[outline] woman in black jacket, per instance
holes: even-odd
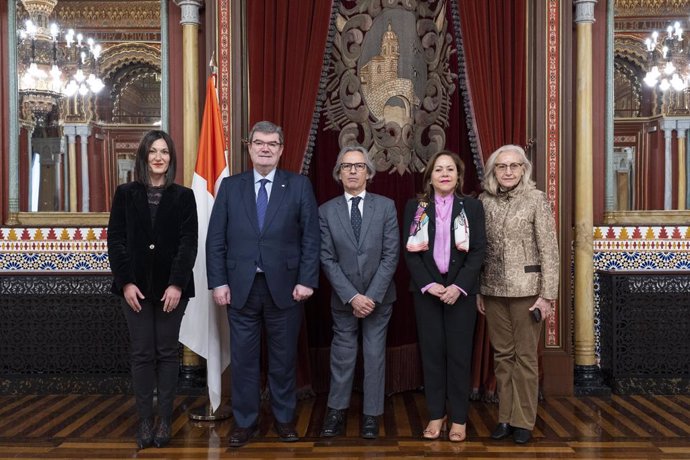
[[[169,134],[154,129],[143,137],[136,154],[135,181],[118,186],[113,200],[108,227],[108,250],[111,269],[114,278],[112,292],[123,297],[122,306],[127,321],[130,337],[132,375],[137,409],[140,419],[137,442],[140,449],[152,446],[161,447],[169,442],[171,435],[171,419],[179,369],[178,340],[181,321],[189,298],[194,296],[193,268],[197,252],[198,232],[196,205],[192,190],[174,183],[176,164],[175,148]],[[159,423],[154,427],[153,394],[157,386]]]
[[[434,155],[427,164],[422,178],[424,190],[421,196],[408,202],[405,209],[403,224],[404,255],[410,274],[410,286],[413,296],[424,378],[425,394],[430,420],[422,434],[423,438],[431,440],[439,438],[444,430],[444,425],[449,422],[448,438],[452,443],[466,440],[466,423],[468,416],[471,363],[474,327],[476,318],[475,299],[479,286],[479,277],[486,246],[483,209],[480,201],[462,194],[464,165],[457,154],[443,150]]]

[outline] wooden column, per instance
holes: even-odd
[[[183,95],[183,149],[184,185],[190,187],[192,182],[195,165],[199,134],[199,89],[198,72],[199,66],[198,45],[199,23],[200,25],[199,9],[203,4],[203,0],[174,0],[181,9],[181,22],[183,33]]]
[[[593,84],[592,59],[592,24],[594,20],[594,6],[597,0],[574,0],[577,44],[576,69],[576,99],[575,116],[576,120],[575,161],[575,269],[574,281],[575,317],[575,390],[577,394],[595,394],[600,392],[603,386],[595,355],[594,317],[593,256],[593,133],[592,112]]]
[[[199,64],[198,47],[198,37],[200,20],[199,15],[199,9],[203,4],[203,0],[174,0],[181,9],[181,21],[183,36],[183,126],[183,148],[184,186],[191,187],[195,167],[200,127],[199,122],[199,92],[198,69]],[[199,379],[206,375],[200,368],[201,362],[199,356],[185,346],[183,350],[182,363],[182,385],[194,386],[199,384]]]

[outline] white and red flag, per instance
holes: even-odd
[[[192,187],[197,204],[198,222],[198,252],[194,268],[195,295],[189,302],[181,325],[179,341],[190,349],[207,360],[207,383],[211,407],[214,412],[221,404],[221,375],[230,363],[229,326],[226,310],[216,305],[207,286],[205,245],[207,237],[209,220],[217,191],[223,178],[229,175],[226,156],[226,145],[221,115],[214,82],[214,74],[208,78],[206,97]]]

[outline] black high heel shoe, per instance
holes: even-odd
[[[153,443],[153,421],[151,417],[140,419],[139,425],[137,433],[137,445],[139,449],[144,449],[150,447]]]
[[[153,442],[154,446],[158,448],[161,448],[165,446],[170,442],[171,436],[171,417],[161,417],[158,424]]]

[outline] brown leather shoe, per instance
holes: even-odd
[[[256,437],[258,434],[258,426],[254,425],[246,428],[236,426],[233,430],[230,435],[229,442],[230,447],[240,447],[248,443],[250,439]]]
[[[299,440],[297,432],[293,423],[292,422],[282,423],[276,421],[274,424],[274,428],[279,437],[282,442],[295,442]]]

